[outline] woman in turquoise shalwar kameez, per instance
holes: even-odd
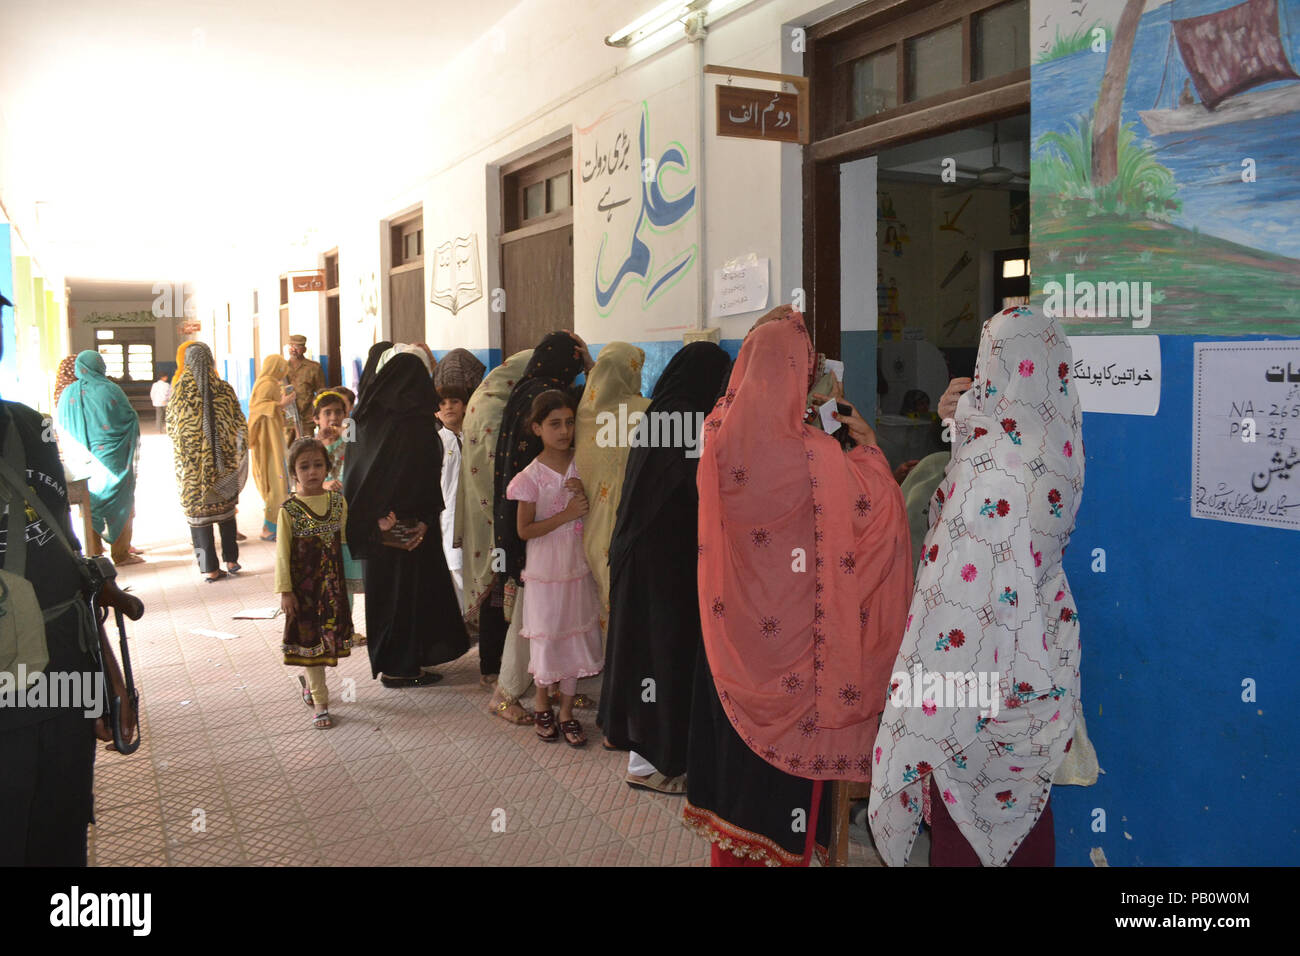
[[[85,350],[77,356],[75,364],[76,380],[63,390],[56,408],[56,420],[65,455],[71,468],[87,473],[93,526],[98,535],[111,544],[111,557],[115,564],[135,563],[143,559],[133,556],[130,549],[135,488],[134,458],[139,438],[139,419],[124,391],[106,376],[104,359],[97,351]],[[90,554],[103,553],[97,540],[85,543]]]

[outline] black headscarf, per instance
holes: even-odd
[[[695,484],[698,457],[688,457],[684,448],[639,446],[632,449],[629,455],[609,556],[611,571],[628,555],[641,535],[655,524],[665,504],[676,494],[687,493],[696,498]],[[693,453],[698,456],[700,435],[696,430],[695,413],[708,414],[726,383],[731,364],[730,356],[719,346],[710,342],[694,342],[683,347],[671,359],[656,383],[646,415],[646,424],[652,423],[654,414],[675,412],[691,417],[690,432],[697,443]]]
[[[506,491],[511,480],[542,451],[542,440],[531,431],[529,419],[533,402],[537,395],[550,389],[568,390],[584,368],[582,348],[568,332],[551,332],[539,343],[521,378],[512,391],[505,408],[497,444],[494,471],[494,535],[496,547],[504,550],[507,576],[518,580],[523,569],[526,543],[517,536],[517,502],[506,499]]]
[[[399,519],[413,523],[423,521],[433,529],[444,506],[440,480],[443,450],[437,431],[440,426],[435,414],[439,402],[426,366],[412,355],[395,355],[373,379],[363,404],[359,404],[354,414],[355,439],[348,453],[343,493],[348,503],[347,539],[353,555],[363,559],[372,548],[381,547],[377,520],[393,510]]]
[[[355,404],[359,405],[361,401],[373,383],[377,372],[377,366],[380,358],[384,352],[393,347],[393,342],[383,341],[377,343],[370,348],[357,388],[357,400]]]

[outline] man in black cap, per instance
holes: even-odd
[[[0,401],[0,455],[5,463],[0,484],[0,567],[9,579],[0,597],[0,740],[0,865],[84,866],[87,861],[87,826],[92,820],[92,793],[96,738],[112,740],[105,718],[95,719],[107,706],[94,649],[112,658],[111,670],[117,670],[111,647],[96,632],[85,601],[80,560],[64,542],[79,549],[71,524],[63,468],[46,420],[37,411],[15,402]],[[10,301],[0,294],[0,326]],[[56,532],[38,512],[48,515],[58,527]],[[37,622],[44,617],[43,648]]]

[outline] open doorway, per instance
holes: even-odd
[[[889,5],[867,2],[809,28],[808,71],[820,96],[813,98],[813,142],[804,152],[804,286],[809,290],[809,317],[817,351],[844,361],[847,395],[875,420],[882,449],[895,465],[945,448],[935,411],[949,378],[971,375],[983,321],[1006,301],[1028,293],[1029,3],[1025,0],[959,0],[941,4],[902,0]]]

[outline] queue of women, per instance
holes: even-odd
[[[1086,782],[1090,750],[1079,709],[1079,619],[1061,563],[1081,497],[1085,459],[1068,341],[1056,321],[1023,306],[1001,312],[984,323],[974,378],[953,380],[938,410],[952,421],[952,450],[893,470],[865,419],[841,395],[813,391],[820,365],[801,315],[781,306],[751,328],[734,363],[717,344],[691,343],[674,354],[648,398],[642,397],[642,349],[610,342],[595,361],[578,335],[557,331],[490,371],[462,349],[436,363],[427,348],[382,342],[372,348],[355,396],[335,388],[314,397],[316,435],[283,445],[285,360],[268,357],[253,391],[247,425],[204,344],[188,344],[166,413],[181,494],[202,572],[212,580],[239,569],[233,517],[250,449],[268,537],[277,540],[276,585],[285,613],[284,662],[302,668],[301,691],[319,729],[333,727],[324,670],[366,640],[373,674],[390,688],[426,688],[478,638],[481,683],[493,693],[488,711],[543,743],[583,747],[597,692],[600,746],[628,753],[627,786],[685,797],[682,820],[711,843],[713,865],[806,865],[828,842],[831,781],[870,783],[867,821],[885,863],[903,865],[924,822],[931,830],[931,865],[1051,865],[1055,853],[1049,797],[1053,782]],[[92,490],[104,539],[115,543],[129,525],[130,427],[103,411],[102,369],[87,358],[59,419],[103,464]],[[704,421],[700,442],[609,441],[600,426],[620,410]],[[992,702],[924,677],[954,674],[993,681]],[[809,407],[836,398],[839,433],[825,434]],[[365,590],[365,639],[352,627],[351,595]],[[92,394],[103,415],[73,424]],[[212,525],[222,528],[224,573],[215,553]]]

